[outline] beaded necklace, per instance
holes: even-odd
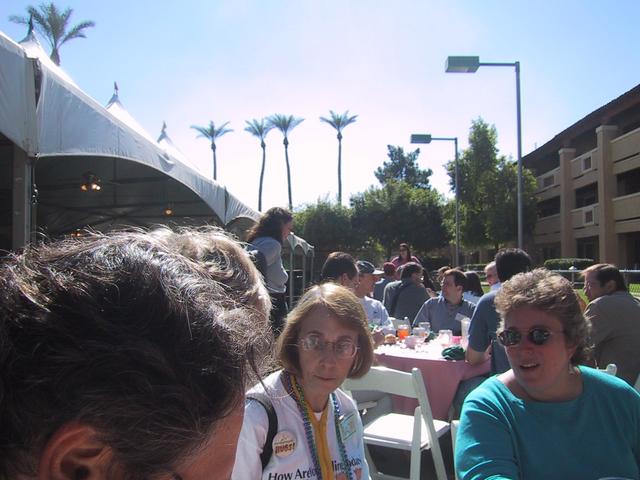
[[[294,376],[287,372],[283,372],[283,378],[285,387],[294,400],[303,419],[303,422],[307,444],[318,477],[322,479],[322,471],[319,458],[314,439],[313,427],[310,419],[311,409],[304,396],[304,392],[300,385]],[[353,480],[352,472],[347,461],[346,449],[343,442],[339,423],[341,416],[340,407],[336,396],[333,391],[330,395],[334,411],[334,421],[338,447],[342,464],[348,480]]]

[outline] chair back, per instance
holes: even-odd
[[[358,379],[346,379],[341,388],[349,393],[362,390],[372,390],[405,397],[417,399],[419,404],[414,413],[414,435],[413,444],[417,451],[417,455],[412,453],[412,472],[419,471],[420,432],[422,423],[424,421],[438,479],[447,479],[437,433],[434,424],[434,420],[422,374],[419,369],[415,368],[409,373],[396,370],[381,366],[373,366],[366,375]],[[413,463],[417,463],[417,470]]]
[[[612,363],[610,363],[603,369],[598,369],[599,371],[615,376],[617,375],[617,365]]]

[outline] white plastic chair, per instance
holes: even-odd
[[[459,425],[459,420],[452,420],[450,424],[450,430],[452,445],[452,451],[454,466],[454,470],[455,480],[458,480],[457,472],[455,469],[455,456],[456,438],[457,432]]]
[[[375,480],[397,480],[401,478],[380,472],[373,462],[367,445],[375,445],[411,451],[410,472],[410,480],[420,480],[421,451],[430,448],[438,480],[448,480],[438,439],[449,430],[449,423],[439,420],[434,420],[421,372],[417,368],[413,368],[411,373],[403,372],[382,367],[372,367],[364,377],[359,379],[347,379],[342,387],[345,391],[374,390],[396,395],[417,399],[419,404],[416,408],[413,416],[394,413],[383,415],[364,427],[364,435],[365,451],[370,470],[371,477]]]
[[[610,363],[603,369],[598,369],[599,371],[615,376],[617,375],[617,365],[612,363]]]

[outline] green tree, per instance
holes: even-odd
[[[417,187],[402,181],[388,180],[386,184],[380,188],[372,187],[366,191],[352,196],[351,203],[353,210],[353,226],[363,232],[368,237],[377,241],[385,247],[388,257],[399,242],[409,242],[415,250],[425,253],[447,245],[450,236],[443,222],[443,200],[435,190]]]
[[[247,125],[244,130],[248,132],[259,139],[262,152],[262,160],[259,184],[258,205],[258,210],[262,212],[262,201],[263,183],[266,160],[266,147],[265,138],[267,134],[273,127],[264,119],[258,120],[254,119],[250,121],[244,121]]]
[[[33,21],[35,21],[35,27],[51,46],[51,52],[50,57],[56,65],[60,65],[60,56],[59,51],[61,46],[70,40],[77,38],[86,38],[85,34],[85,30],[95,26],[95,22],[91,21],[83,21],[71,27],[68,25],[74,9],[68,8],[61,12],[52,1],[51,3],[42,3],[38,8],[29,5],[27,8],[28,17],[16,15],[11,15],[8,19],[12,22],[20,24],[28,25],[31,33],[33,26]]]
[[[337,114],[330,109],[330,118],[320,117],[320,120],[332,126],[337,131],[338,147],[338,203],[342,204],[342,184],[341,173],[342,159],[341,150],[342,152],[341,144],[343,136],[341,131],[348,125],[355,122],[358,115],[350,116],[348,110],[341,114]]]
[[[289,143],[288,138],[288,133],[305,120],[301,118],[297,118],[292,115],[274,114],[267,119],[269,125],[280,130],[283,135],[283,143],[285,151],[285,157],[287,173],[288,194],[289,206],[289,210],[293,210],[290,167],[288,152],[288,147]]]
[[[387,145],[389,160],[384,162],[382,166],[377,168],[374,174],[380,183],[384,185],[392,180],[405,182],[411,186],[422,188],[430,188],[429,178],[433,173],[431,169],[420,169],[416,162],[420,152],[419,148],[411,152],[405,153],[402,147],[397,146]]]
[[[194,125],[190,127],[200,133],[197,138],[203,137],[210,141],[213,154],[213,179],[217,181],[217,164],[216,149],[217,149],[215,141],[219,138],[227,133],[234,131],[226,127],[230,123],[228,122],[223,123],[220,127],[216,128],[214,122],[210,121],[208,127],[196,126]]]
[[[471,123],[469,138],[469,147],[461,153],[459,160],[459,186],[461,242],[467,247],[478,248],[490,245],[496,248],[517,238],[517,173],[514,163],[499,153],[497,146],[498,137],[495,126],[489,124],[479,117]],[[529,170],[523,168],[524,190],[524,231],[531,234],[535,225],[535,179]],[[451,188],[455,190],[455,161],[450,161],[447,165]]]
[[[357,241],[357,235],[352,228],[351,223],[352,210],[342,205],[319,199],[315,204],[306,205],[294,213],[294,221],[295,231],[318,250],[323,252],[342,251],[352,251]]]

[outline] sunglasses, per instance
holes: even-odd
[[[527,332],[526,337],[532,344],[539,346],[543,345],[548,342],[555,332],[543,327],[533,327]],[[523,334],[519,331],[515,329],[505,329],[497,335],[499,341],[503,346],[508,347],[518,345],[522,340]]]

